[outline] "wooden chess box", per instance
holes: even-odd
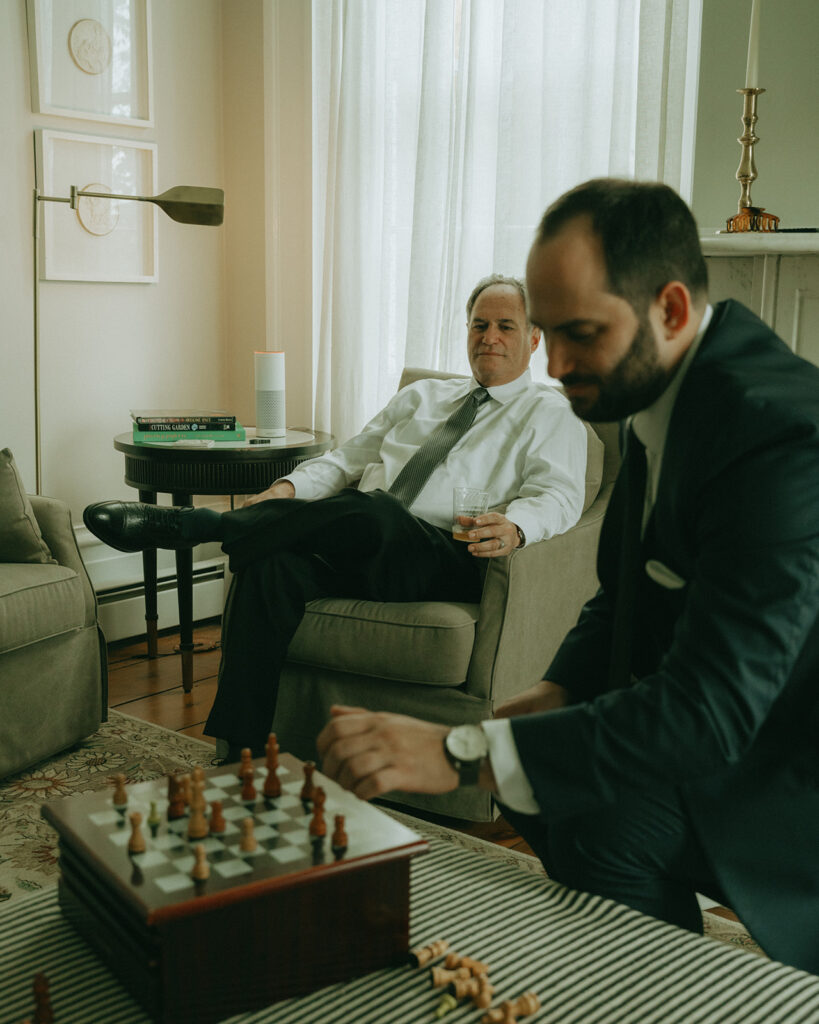
[[[312,780],[325,790],[327,835],[320,846],[308,835],[312,809],[299,798],[304,779],[302,762],[284,753],[278,762],[282,796],[270,801],[261,796],[266,772],[264,761],[254,763],[258,796],[251,804],[243,802],[235,765],[205,771],[205,799],[221,801],[227,825],[224,835],[203,839],[211,875],[203,882],[190,878],[196,841],[187,838],[187,816],[168,822],[166,779],[129,786],[126,811],[114,809],[111,791],[76,796],[44,804],[41,814],[58,831],[61,869],[59,896],[62,912],[148,1013],[161,1024],[208,1024],[402,961],[409,943],[409,859],[427,849],[426,841],[373,806],[362,802],[316,771]],[[129,854],[129,814],[138,810],[146,822],[153,801],[162,819],[154,833],[144,826],[145,852]],[[335,814],[344,814],[348,846],[338,858],[330,846]],[[240,822],[251,815],[258,849],[246,854],[239,848]]]

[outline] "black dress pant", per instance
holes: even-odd
[[[725,898],[698,840],[685,805],[677,790],[658,788],[582,815],[546,822],[541,817],[522,814],[502,805],[502,814],[524,838],[541,860],[549,877],[569,887],[613,899],[649,915],[695,932],[703,933],[702,917],[695,893],[706,895],[720,903],[725,903]]]
[[[452,540],[450,533],[413,516],[401,503],[384,491],[365,492],[348,488],[331,497],[311,502],[298,499],[275,499],[223,514],[223,548],[234,576],[226,604],[223,626],[223,647],[217,695],[204,732],[236,744],[261,748],[268,736],[275,709],[279,677],[289,644],[303,616],[306,603],[319,597],[337,596],[385,601],[479,600],[483,581],[483,564],[468,553],[466,544]]]

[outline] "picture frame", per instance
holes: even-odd
[[[153,127],[153,101],[151,27],[151,0],[26,0],[28,29],[32,108],[37,113],[145,127]]]
[[[157,207],[147,202],[81,198],[75,211],[67,203],[38,202],[42,241],[40,248],[40,278],[47,280],[155,283],[158,279]],[[37,182],[42,196],[70,198],[71,187],[119,195],[152,196],[156,194],[157,168],[157,145],[153,143],[41,129],[35,130],[35,153]]]

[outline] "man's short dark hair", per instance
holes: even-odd
[[[586,215],[590,217],[593,229],[601,240],[610,291],[628,301],[641,314],[669,281],[678,280],[687,286],[694,300],[706,299],[708,286],[707,269],[700,245],[696,223],[690,209],[674,190],[662,183],[602,178],[591,180],[576,187],[559,198],[546,210],[537,232],[537,242],[542,243],[553,237],[573,218]]]
[[[528,297],[525,282],[521,279],[495,273],[482,278],[475,286],[466,303],[467,320],[471,317],[472,310],[479,295],[488,288],[498,285],[508,286],[517,289],[521,297],[528,325],[530,323],[528,309]]]

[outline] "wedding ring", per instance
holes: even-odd
[[[505,546],[505,541],[501,538],[499,538],[499,549],[503,549]]]

